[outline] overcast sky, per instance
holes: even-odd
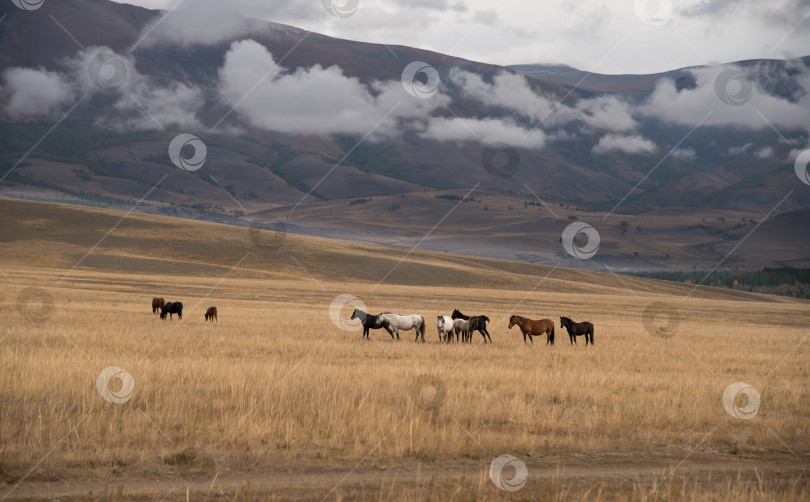
[[[688,66],[766,57],[782,59],[810,54],[810,0],[612,0],[608,2],[588,0],[517,1],[513,0],[360,0],[353,15],[344,18],[332,16],[322,4],[331,0],[234,0],[227,2],[216,0],[216,9],[228,8],[248,16],[275,21],[342,38],[371,42],[414,46],[469,59],[501,65],[527,63],[564,63],[585,70],[603,73],[650,73]],[[155,8],[197,9],[215,5],[209,0],[166,0],[117,0],[121,2]],[[332,0],[340,7],[358,0]]]

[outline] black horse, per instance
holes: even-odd
[[[485,344],[488,337],[491,343],[491,337],[485,324],[490,321],[488,317],[484,315],[479,315],[474,317],[473,315],[474,321],[470,326],[470,336],[474,331],[478,331],[484,339]],[[465,315],[457,309],[454,310],[451,316],[452,319],[458,319],[471,320],[470,316]],[[471,342],[471,338],[467,341]]]
[[[390,328],[389,323],[381,318],[380,315],[371,315],[357,309],[355,309],[350,319],[360,319],[363,327],[363,334],[362,338],[369,338],[369,329],[385,329],[393,339],[394,335]]]
[[[164,319],[168,313],[171,321],[172,318],[172,314],[177,314],[180,320],[182,317],[183,304],[180,302],[168,302],[161,308],[160,319]]]
[[[589,341],[591,345],[594,345],[594,325],[590,322],[581,322],[577,323],[566,317],[560,317],[561,328],[566,328],[572,345],[576,343],[576,336],[585,335],[586,347]]]

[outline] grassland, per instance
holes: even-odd
[[[430,252],[375,247],[289,235],[282,236],[211,224],[46,204],[0,201],[1,280],[0,386],[0,497],[72,500],[221,500],[314,499],[391,500],[567,499],[604,500],[798,500],[810,497],[807,471],[809,456],[808,302],[633,278]],[[361,299],[372,312],[420,313],[429,322],[425,344],[413,342],[413,332],[404,332],[399,343],[380,330],[368,341],[329,316],[337,296],[347,294]],[[505,322],[512,312],[535,318],[567,316],[596,324],[596,346],[572,345],[559,329],[554,347],[539,339],[529,346]],[[433,317],[453,310],[488,314],[494,344],[438,345]],[[514,493],[500,490],[489,480],[490,463],[503,453],[516,456],[527,466],[526,485]],[[724,408],[723,391],[733,382],[750,383],[762,398],[752,419],[735,418]],[[111,365],[125,370],[135,380],[132,393],[122,404],[104,400],[96,386],[98,375]],[[153,295],[185,303],[183,321],[160,321],[148,308]],[[656,305],[672,309],[679,323],[647,322]],[[219,307],[218,323],[204,323],[203,313],[210,304]],[[123,381],[112,379],[109,391],[120,392]],[[346,321],[352,309],[344,305],[339,314]]]

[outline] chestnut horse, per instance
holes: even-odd
[[[523,334],[525,345],[527,335],[531,343],[533,343],[532,336],[539,336],[545,333],[547,336],[547,344],[554,345],[555,329],[554,324],[550,319],[534,320],[519,316],[511,315],[508,328],[511,329],[514,325],[518,325]]]
[[[157,314],[162,308],[165,304],[165,300],[162,298],[153,297],[152,302],[152,308],[153,314]]]
[[[566,317],[560,317],[561,324],[561,328],[565,327],[568,331],[570,340],[572,345],[576,343],[576,336],[585,335],[586,347],[590,341],[590,345],[594,345],[594,327],[592,323],[586,321],[577,323]]]
[[[214,306],[210,307],[209,307],[205,313],[205,321],[212,321],[212,322],[217,320],[217,308]]]

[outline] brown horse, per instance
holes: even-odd
[[[157,314],[162,308],[165,304],[165,300],[162,298],[158,298],[156,297],[152,299],[152,308],[153,314]]]
[[[212,322],[217,320],[217,308],[213,306],[209,307],[205,313],[205,321],[212,321]]]
[[[533,343],[532,336],[539,336],[545,333],[547,336],[547,344],[554,345],[555,329],[554,324],[550,319],[534,320],[514,315],[511,315],[509,323],[509,329],[510,329],[517,324],[520,328],[523,334],[525,344],[527,335],[531,343]]]
[[[488,316],[482,315],[470,317],[469,322],[469,332],[468,334],[469,338],[468,340],[471,344],[472,340],[472,333],[477,330],[481,333],[485,343],[487,343],[487,339],[489,338],[489,342],[492,343],[492,341],[486,328],[486,324],[489,320]]]

